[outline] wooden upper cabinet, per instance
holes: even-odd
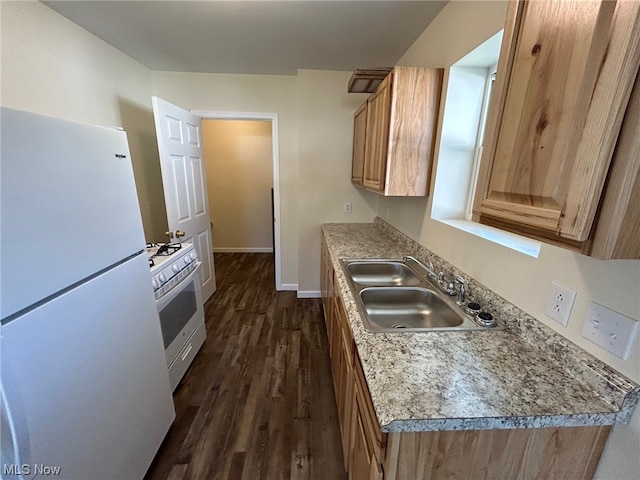
[[[625,116],[607,178],[606,188],[602,198],[590,240],[584,253],[603,259],[617,258],[640,259],[640,94],[640,75],[638,75]]]
[[[389,73],[367,100],[366,105],[356,111],[354,122],[354,152],[352,170],[352,183],[387,196],[427,196],[434,150],[436,131],[443,74],[443,69],[433,69],[397,66]],[[361,162],[363,166],[362,182],[360,183],[358,174]],[[363,126],[362,112],[366,112],[366,119]],[[364,142],[364,152],[360,149]]]
[[[565,0],[549,1],[514,1],[509,4],[495,88],[492,96],[480,172],[474,205],[474,216],[481,221],[531,236],[552,239],[583,252],[590,250],[590,236],[640,61],[640,1]]]
[[[365,159],[363,185],[371,190],[383,192],[385,187],[384,181],[389,135],[389,126],[391,107],[391,96],[392,74],[386,77],[368,100],[367,115],[367,129],[365,143]]]
[[[365,101],[361,107],[355,112],[354,119],[353,153],[352,170],[352,183],[358,185],[362,185],[363,181],[365,150],[366,129],[367,121],[367,102]]]

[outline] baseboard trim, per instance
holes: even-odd
[[[297,298],[320,298],[321,296],[321,291],[317,290],[317,291],[310,290],[312,291],[298,291],[297,294]]]
[[[283,284],[279,286],[278,291],[296,291],[298,287],[298,285],[296,284]]]
[[[225,247],[214,247],[213,250],[214,253],[273,253],[273,248],[267,247],[234,248],[230,247],[229,248]]]

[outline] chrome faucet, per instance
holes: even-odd
[[[437,275],[436,275],[434,266],[432,262],[430,261],[428,261],[428,266],[426,269],[427,273],[432,279],[436,279]]]
[[[435,272],[434,266],[432,262],[428,260],[428,265],[426,265],[412,256],[407,255],[403,257],[405,261],[410,260],[415,263],[419,266],[426,272],[427,276],[433,279],[437,279],[437,275]]]
[[[456,303],[461,306],[465,305],[466,287],[466,283],[462,277],[458,276],[456,276],[454,280],[455,284],[458,286],[457,293],[457,299]]]

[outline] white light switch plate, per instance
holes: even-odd
[[[625,360],[627,359],[638,327],[638,323],[632,319],[591,301],[588,308],[587,316],[581,334],[586,338],[617,356]]]

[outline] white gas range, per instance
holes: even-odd
[[[200,261],[192,243],[180,243],[148,244],[146,249],[150,267],[153,287],[159,314],[171,386],[174,391],[206,338],[206,331],[204,323],[204,312],[199,273]]]

